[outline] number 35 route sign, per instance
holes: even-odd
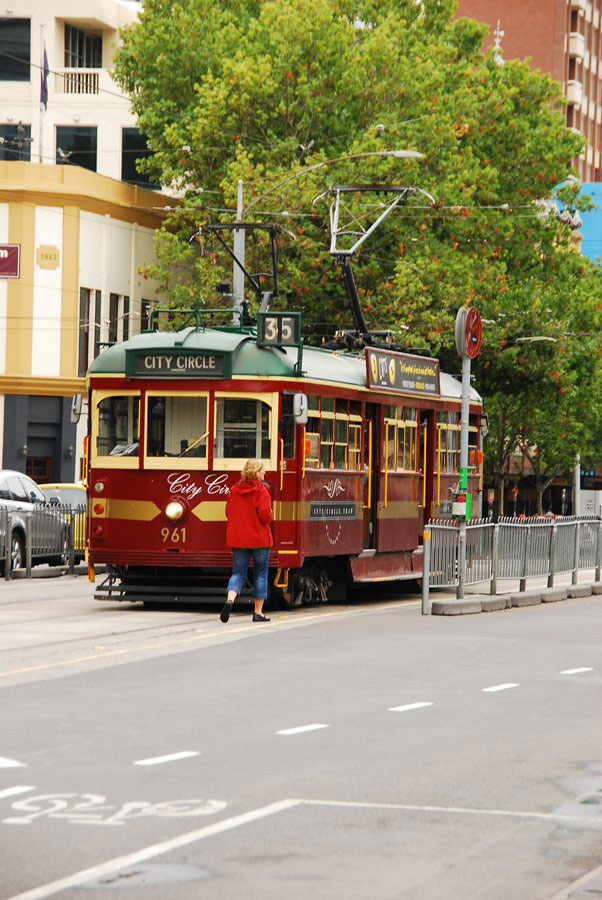
[[[299,347],[301,336],[301,330],[300,313],[269,312],[257,314],[257,342],[258,346],[285,347]]]

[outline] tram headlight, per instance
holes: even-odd
[[[178,501],[170,501],[167,505],[165,509],[165,514],[168,519],[175,522],[181,519],[184,514],[185,510],[183,504]]]
[[[103,481],[96,481],[94,485],[94,489],[96,493],[103,493],[105,489],[105,482]]]

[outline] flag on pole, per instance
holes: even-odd
[[[47,109],[48,97],[48,75],[49,71],[48,60],[45,46],[44,45],[43,56],[43,61],[41,73],[41,85],[40,102],[44,107],[45,111]]]

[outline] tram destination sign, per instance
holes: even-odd
[[[150,352],[137,350],[127,351],[126,368],[127,374],[131,376],[164,377],[219,378],[228,377],[230,373],[230,357],[219,353],[180,351],[171,350]]]
[[[436,359],[371,348],[365,348],[367,373],[366,380],[368,388],[420,395],[440,395],[440,374],[439,361]]]

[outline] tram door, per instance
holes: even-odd
[[[432,429],[432,415],[426,410],[419,410],[417,454],[418,452],[417,467],[420,474],[418,481],[419,494],[418,499],[418,514],[419,542],[421,539],[423,530],[430,517],[429,513],[432,496],[432,479],[429,475],[430,467],[430,452],[431,432],[429,428],[429,421]]]
[[[283,554],[295,552],[297,545],[297,530],[298,524],[295,514],[298,486],[297,443],[302,440],[302,429],[296,426],[293,415],[293,394],[283,394],[278,433],[278,468],[274,496],[274,531],[275,543]]]
[[[363,512],[363,550],[376,548],[376,531],[378,500],[378,473],[380,469],[380,459],[378,450],[379,408],[376,404],[366,404],[365,408],[364,431],[364,472],[362,482]]]

